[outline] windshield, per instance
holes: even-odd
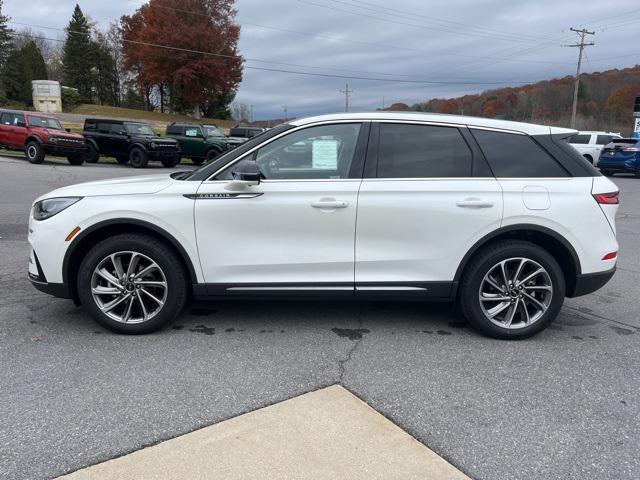
[[[220,137],[224,136],[221,130],[216,126],[210,126],[206,125],[205,124],[204,129],[205,136],[209,136]]]
[[[151,136],[155,135],[155,134],[150,126],[146,124],[142,124],[127,123],[125,126],[127,133],[134,135],[142,135]]]
[[[30,115],[29,118],[29,122],[30,126],[37,127],[52,129],[62,130],[62,127],[60,123],[57,119]]]

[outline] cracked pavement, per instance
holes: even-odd
[[[3,289],[0,307],[0,478],[49,478],[338,382],[471,477],[486,479],[558,478],[569,479],[601,478],[634,479],[640,478],[640,359],[640,281],[640,257],[636,253],[640,231],[640,179],[613,177],[623,192],[617,231],[622,247],[618,273],[608,285],[593,295],[567,301],[556,323],[532,340],[509,342],[487,339],[464,326],[446,305],[381,302],[244,302],[197,306],[180,317],[174,325],[157,334],[134,337],[114,335],[93,323],[82,309],[34,290],[27,280],[27,214],[33,198],[58,186],[95,179],[163,171],[160,167],[142,171],[111,164],[74,167],[55,161],[36,166],[16,158],[0,160],[0,285]]]

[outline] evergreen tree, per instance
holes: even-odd
[[[32,80],[47,80],[47,72],[45,63],[41,53],[34,41],[30,41],[19,49],[13,48],[10,53],[4,69],[3,81],[8,99],[24,103],[28,105],[32,104]]]
[[[63,49],[63,80],[65,85],[70,87],[77,88],[80,95],[83,101],[91,101],[94,76],[92,69],[94,61],[93,54],[95,51],[90,32],[90,25],[87,19],[83,14],[78,4],[76,4],[72,17],[67,28],[67,37]]]
[[[9,17],[2,14],[2,8],[3,0],[0,0],[0,72],[4,67],[5,63],[9,55],[11,50],[12,40],[11,36],[12,30],[6,25],[10,19]]]

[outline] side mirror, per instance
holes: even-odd
[[[231,190],[241,189],[249,186],[258,185],[262,176],[259,165],[254,160],[245,160],[240,162],[233,168],[232,173],[233,180],[227,185],[226,189]]]

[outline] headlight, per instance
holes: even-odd
[[[60,197],[56,198],[52,198],[39,201],[34,204],[33,209],[33,218],[36,220],[45,220],[59,213],[65,209],[79,201],[83,197]]]
[[[54,143],[58,141],[58,137],[52,136],[48,136],[48,141]]]
[[[151,149],[155,149],[156,148],[156,144],[155,142],[151,142],[149,145]]]

